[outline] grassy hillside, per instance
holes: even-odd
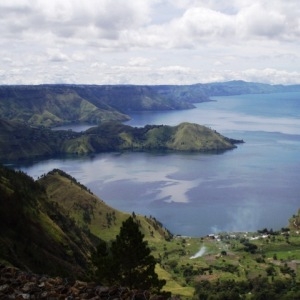
[[[153,110],[184,109],[194,107],[189,103],[170,95],[166,96],[157,92],[155,88],[130,86],[101,86],[59,85],[41,85],[39,86],[0,86],[0,118],[12,121],[19,121],[30,125],[50,127],[56,126],[61,124],[76,123],[83,123],[98,124],[109,121],[122,121],[130,119],[124,112],[135,110]]]
[[[133,111],[148,111],[161,110],[188,109],[194,107],[193,103],[197,103],[207,101],[213,96],[219,96],[258,93],[270,93],[296,91],[300,90],[299,85],[292,86],[272,85],[246,82],[242,81],[232,81],[228,82],[187,85],[168,85],[146,86],[124,85],[54,85],[20,86],[0,86],[0,118],[13,121],[20,121],[30,125],[51,127],[62,124],[87,122],[85,123],[98,124],[108,121],[123,121],[129,118],[127,114]]]
[[[111,242],[119,232],[121,223],[130,215],[116,210],[109,206],[71,176],[59,170],[54,170],[35,181],[23,173],[0,167],[0,262],[13,265],[22,269],[42,274],[58,275],[77,278],[88,277],[90,266],[90,257],[100,239]],[[205,295],[214,295],[215,298],[223,293],[232,293],[230,299],[235,299],[235,293],[242,295],[242,299],[256,299],[257,293],[262,291],[266,295],[276,292],[272,299],[297,299],[296,293],[300,286],[300,257],[299,212],[290,218],[289,227],[276,231],[265,229],[251,233],[221,233],[217,235],[198,237],[173,236],[156,218],[132,214],[138,223],[158,263],[156,269],[160,278],[168,280],[164,290],[180,295],[182,299],[199,299],[199,295],[205,299]],[[284,298],[288,293],[293,298]]]
[[[49,127],[67,123],[79,123],[84,122],[97,124],[103,121],[114,120],[125,121],[129,117],[110,107],[100,107],[95,105],[85,98],[80,96],[75,90],[67,86],[0,86],[0,117],[7,120],[24,122],[24,123],[37,126],[44,126]]]
[[[129,214],[120,212],[107,205],[69,175],[59,170],[54,170],[48,174],[43,175],[37,182],[23,173],[0,167],[0,254],[0,262],[5,262],[26,270],[55,275],[78,277],[83,277],[87,275],[90,268],[90,257],[100,240],[112,241],[119,232],[120,227],[123,221],[128,218]],[[155,219],[141,216],[136,216],[142,232],[150,239],[155,242],[171,238],[171,234]]]
[[[94,235],[106,241],[109,241],[115,238],[123,221],[129,217],[128,213],[121,212],[109,206],[103,201],[95,196],[84,186],[77,182],[74,178],[60,170],[56,169],[41,177],[38,182],[45,190],[49,198],[57,206],[68,212],[68,216],[72,218],[79,227],[89,230]],[[170,233],[165,229],[154,219],[146,217],[136,216],[141,225],[141,231],[148,237],[150,237],[155,240],[168,239],[170,238]]]
[[[195,124],[184,123],[174,127],[169,126],[157,125],[146,126],[142,128],[131,127],[120,123],[110,122],[91,128],[84,132],[78,133],[70,131],[55,131],[45,128],[35,128],[21,123],[2,120],[0,120],[0,161],[10,161],[20,159],[47,156],[53,156],[61,154],[77,154],[98,153],[106,151],[141,151],[160,150],[183,151],[222,151],[236,148],[235,143],[242,141],[229,139],[206,127]]]
[[[67,211],[59,209],[54,203],[50,201],[43,186],[33,180],[25,174],[0,167],[0,251],[0,260],[26,270],[34,271],[39,273],[60,274],[66,276],[78,277],[83,277],[89,265],[89,256],[100,239],[93,235],[90,232],[81,230],[76,224],[73,219],[69,217]]]

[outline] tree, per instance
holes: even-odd
[[[102,284],[108,285],[112,285],[116,283],[117,266],[116,266],[112,256],[110,254],[109,248],[107,244],[102,239],[97,247],[97,252],[92,256],[92,260],[93,264],[97,267],[95,274],[97,280],[101,281]]]
[[[115,241],[113,241],[109,251],[104,246],[98,247],[97,253],[93,260],[98,270],[98,275],[103,276],[102,281],[105,280],[111,283],[117,283],[123,286],[129,287],[131,289],[141,289],[159,291],[166,282],[163,280],[159,280],[155,270],[156,260],[152,255],[147,243],[144,239],[144,235],[140,232],[138,224],[134,220],[131,216],[123,222],[121,227],[120,232]]]

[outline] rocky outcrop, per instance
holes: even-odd
[[[131,290],[127,288],[115,286],[116,287],[105,287],[93,282],[86,282],[75,280],[69,280],[66,278],[57,277],[53,278],[46,275],[40,275],[24,272],[16,268],[0,265],[0,299],[44,299],[51,300],[62,299],[66,300],[85,299],[115,299],[154,300],[158,300],[171,299],[176,300],[181,299],[176,297],[170,297],[166,295],[152,295],[149,291]]]

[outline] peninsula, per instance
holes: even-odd
[[[234,140],[223,136],[210,128],[201,125],[189,123],[182,123],[176,126],[158,125],[147,125],[141,128],[133,127],[116,122],[107,122],[89,129],[83,132],[75,132],[68,130],[60,130],[56,131],[48,128],[41,128],[34,127],[18,122],[0,120],[0,161],[9,161],[29,158],[48,157],[65,154],[74,154],[79,155],[115,151],[155,151],[159,150],[204,152],[215,151],[223,151],[235,148],[237,143],[242,143],[242,140]]]

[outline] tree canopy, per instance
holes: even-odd
[[[100,244],[94,257],[93,261],[97,269],[96,275],[98,280],[110,284],[117,284],[128,287],[131,289],[141,289],[159,291],[165,283],[165,280],[160,280],[155,272],[156,259],[152,255],[147,243],[144,239],[144,235],[139,231],[139,226],[131,216],[123,222],[121,227],[120,232],[110,246],[104,244]]]

